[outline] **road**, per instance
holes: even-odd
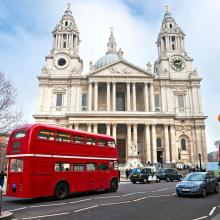
[[[220,194],[209,194],[206,198],[194,197],[178,197],[175,193],[175,186],[178,182],[165,182],[146,184],[134,184],[127,182],[120,183],[118,191],[115,193],[99,193],[75,195],[65,200],[59,201],[46,199],[34,200],[24,200],[5,197],[4,200],[3,210],[8,210],[14,213],[14,219],[24,220],[26,219],[65,220],[85,220],[89,219],[96,220],[140,220],[146,219],[153,220],[190,220],[211,219],[218,214],[220,215]],[[220,217],[215,218],[220,220]]]

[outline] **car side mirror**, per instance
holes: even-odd
[[[210,182],[210,179],[206,178],[205,177],[205,182]]]

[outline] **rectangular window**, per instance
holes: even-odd
[[[86,144],[91,145],[95,145],[96,143],[96,139],[94,138],[87,137],[86,140]]]
[[[95,171],[96,170],[95,167],[96,167],[95,163],[87,163],[86,166],[86,171]]]
[[[108,140],[108,146],[114,148],[115,148],[115,144],[114,140]]]
[[[84,137],[82,136],[74,135],[73,138],[73,143],[82,144],[84,144]]]
[[[103,163],[98,165],[98,170],[108,170],[108,165]]]
[[[154,96],[155,104],[155,111],[160,111],[160,95],[156,95]]]
[[[86,111],[87,109],[87,94],[83,94],[82,97],[82,111]]]
[[[178,103],[179,111],[184,111],[184,96],[182,95],[178,95]]]
[[[10,172],[23,172],[23,159],[11,159],[10,162]]]
[[[40,132],[38,134],[38,138],[41,139],[50,140],[54,140],[54,132],[49,130],[40,130]]]
[[[86,170],[85,169],[85,165],[83,164],[73,164],[73,171],[78,172]]]
[[[114,170],[114,161],[109,161],[109,170]]]
[[[57,107],[61,107],[62,105],[62,94],[60,93],[58,93],[56,97],[56,105]]]
[[[70,142],[70,134],[61,132],[56,132],[55,138],[56,136],[56,141]]]
[[[70,165],[71,164],[67,163],[57,162],[59,163],[55,163],[55,167],[54,167],[56,172],[65,171],[70,171]]]
[[[98,146],[108,146],[106,144],[106,140],[104,139],[98,139],[97,142]]]
[[[23,138],[25,136],[25,132],[26,131],[23,130],[15,132],[13,137],[16,138]]]

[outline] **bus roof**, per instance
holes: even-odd
[[[101,134],[91,133],[84,131],[77,130],[73,129],[69,129],[64,127],[60,127],[53,125],[44,124],[38,123],[34,123],[32,124],[25,124],[21,126],[16,128],[15,130],[19,130],[23,129],[28,130],[32,130],[38,127],[42,127],[46,129],[51,129],[58,130],[63,132],[67,131],[65,132],[72,132],[74,131],[78,133],[78,134],[87,135],[93,135],[97,137],[103,138],[107,138],[114,139],[112,136]]]

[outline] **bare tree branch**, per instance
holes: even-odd
[[[12,84],[11,84],[9,80],[7,80],[2,72],[0,72],[0,131],[5,132],[9,132],[22,123],[23,123],[22,117],[23,117],[22,113],[18,111],[15,110],[15,106],[17,95],[16,91]]]

